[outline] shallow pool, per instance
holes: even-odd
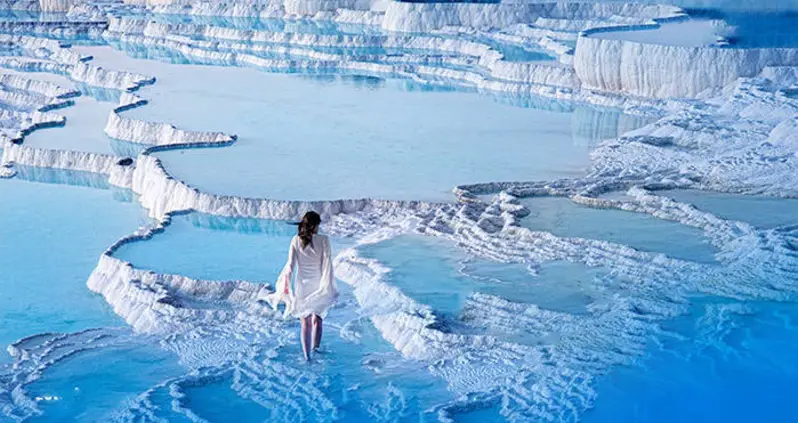
[[[38,148],[69,150],[111,154],[115,153],[109,140],[103,131],[109,115],[117,103],[101,101],[86,95],[73,99],[74,105],[57,111],[66,118],[66,124],[62,126],[37,130],[25,138],[25,145]]]
[[[0,318],[4,322],[0,327],[0,344],[5,345],[23,337],[43,332],[71,332],[90,327],[124,325],[123,321],[116,316],[102,298],[91,293],[86,287],[87,277],[95,267],[101,253],[112,243],[136,229],[143,221],[144,214],[136,204],[117,201],[111,191],[85,187],[34,182],[17,179],[0,179],[0,219],[3,223],[0,229],[0,270]],[[9,357],[3,353],[1,361]]]
[[[599,32],[589,35],[595,38],[613,40],[624,40],[648,44],[674,45],[688,47],[697,47],[714,45],[720,35],[718,29],[712,20],[697,18],[685,20],[661,23],[659,27],[629,30],[624,29],[615,31]]]
[[[663,253],[672,257],[687,260],[703,262],[713,262],[716,250],[703,235],[701,230],[670,221],[659,219],[647,214],[608,209],[591,208],[576,203],[567,198],[557,197],[538,197],[521,200],[531,213],[520,221],[521,226],[534,230],[549,232],[557,236],[596,239],[630,246],[645,251]]]
[[[588,305],[601,295],[593,286],[594,280],[607,272],[600,269],[569,262],[548,262],[536,269],[530,269],[520,264],[508,264],[471,257],[444,240],[419,236],[403,236],[376,244],[361,247],[364,256],[375,259],[392,269],[387,278],[388,283],[398,288],[419,303],[431,307],[438,315],[457,318],[466,302],[475,294],[483,293],[518,302],[533,304],[545,309],[574,313],[584,313]]]
[[[291,237],[296,233],[296,226],[288,226],[287,222],[252,219],[229,219],[196,213],[174,216],[166,231],[145,242],[136,242],[124,245],[113,254],[117,257],[131,263],[136,267],[162,273],[179,274],[199,279],[222,280],[244,280],[274,283],[285,262]]]
[[[213,280],[242,280],[274,283],[285,263],[291,238],[296,234],[296,226],[283,221],[248,218],[229,218],[193,212],[174,216],[165,231],[144,242],[129,243],[115,251],[114,256],[132,263],[135,267],[164,273],[185,275],[193,278]],[[349,245],[351,241],[334,239],[332,243],[334,252],[339,251]]]
[[[497,103],[486,97],[456,92],[404,90],[401,81],[383,81],[377,86],[358,86],[339,79],[326,81],[276,74],[264,74],[242,69],[195,68],[178,77],[187,82],[205,73],[215,75],[216,85],[202,89],[201,97],[213,101],[194,100],[195,109],[183,111],[176,104],[197,95],[197,86],[183,92],[176,80],[167,93],[152,92],[152,107],[132,112],[133,116],[156,120],[173,120],[191,128],[225,130],[240,136],[235,146],[222,150],[160,152],[168,172],[192,185],[209,192],[281,199],[328,199],[369,197],[391,199],[440,200],[450,198],[449,192],[456,184],[500,180],[527,180],[580,175],[587,162],[590,148],[574,141],[570,114],[543,110],[525,109]],[[215,166],[236,170],[210,173],[198,170]],[[296,157],[303,157],[305,172],[297,172]],[[323,181],[358,181],[358,184],[329,184]],[[220,97],[232,100],[220,108]],[[286,178],[293,180],[290,186],[279,183]],[[411,166],[415,169],[411,176],[404,171]],[[254,92],[247,86],[259,86]]]
[[[186,129],[224,131],[238,136],[237,142],[230,148],[163,152],[158,154],[170,174],[204,191],[252,197],[301,200],[374,197],[407,200],[450,200],[450,190],[457,184],[504,180],[532,180],[583,175],[591,147],[600,140],[642,124],[644,120],[618,119],[619,113],[542,99],[537,102],[497,102],[490,96],[458,91],[429,89],[404,80],[354,77],[308,77],[260,72],[255,69],[167,64],[155,61],[124,58],[123,52],[91,47],[80,50],[95,57],[99,64],[113,60],[128,69],[155,76],[159,83],[141,90],[141,95],[150,100],[149,106],[125,112],[127,116],[148,120],[174,122]],[[305,172],[297,172],[296,160],[301,156]],[[407,176],[406,169],[412,166],[415,172]],[[522,103],[536,108],[516,107]],[[212,86],[201,82],[213,79]],[[357,180],[358,184],[338,183]],[[282,183],[290,177],[291,185]]]
[[[713,214],[724,219],[737,220],[745,222],[762,229],[770,229],[786,225],[792,225],[798,223],[798,199],[789,199],[761,196],[737,195],[695,190],[668,190],[657,193],[685,203],[691,204],[699,209]]]

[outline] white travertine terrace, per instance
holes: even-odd
[[[518,25],[535,25],[526,31],[527,36],[534,34],[540,39],[564,31],[581,31],[573,57],[573,68],[578,78],[568,85],[610,92],[649,97],[695,97],[709,88],[725,85],[740,77],[750,77],[758,74],[765,66],[798,65],[798,56],[793,48],[731,49],[719,48],[651,45],[627,40],[608,40],[590,36],[601,31],[625,31],[655,27],[660,22],[685,17],[678,7],[645,4],[607,3],[505,2],[489,4],[461,3],[409,3],[391,2],[377,6],[367,1],[332,1],[328,2],[270,1],[225,5],[208,2],[165,2],[158,2],[154,10],[163,13],[177,12],[213,16],[249,16],[272,17],[296,16],[328,18],[343,14],[342,20],[356,22],[355,13],[365,17],[359,20],[379,24],[387,31],[421,33],[453,27],[480,28],[511,28]],[[545,85],[551,82],[534,77],[540,69],[513,69]],[[506,73],[497,70],[493,76],[501,79]],[[564,84],[562,77],[555,85]],[[565,63],[571,63],[571,59],[563,59]],[[188,10],[182,7],[190,3]]]
[[[117,157],[105,154],[64,150],[35,148],[22,145],[6,144],[3,150],[2,163],[13,163],[38,167],[83,171],[109,175],[118,160]]]
[[[1,3],[4,9],[18,11],[37,11],[41,10],[40,0],[5,0]]]
[[[13,164],[85,171],[108,175],[110,184],[131,190],[157,223],[117,242],[102,255],[87,284],[138,332],[165,335],[201,328],[214,336],[231,327],[256,332],[259,324],[275,325],[276,316],[258,300],[272,288],[245,281],[207,281],[138,269],[113,255],[123,243],[145,241],[167,227],[173,213],[196,211],[214,215],[293,220],[311,208],[324,214],[330,233],[355,235],[357,245],[336,257],[336,276],[352,286],[359,306],[389,343],[405,356],[426,363],[463,400],[439,406],[438,419],[452,422],[454,410],[501,397],[501,414],[515,420],[573,420],[594,402],[593,378],[642,354],[648,339],[659,331],[659,323],[684,312],[690,295],[696,292],[739,299],[780,300],[793,296],[798,288],[789,282],[796,254],[789,241],[795,232],[760,231],[743,222],[729,221],[655,194],[662,188],[698,188],[740,193],[798,197],[798,101],[783,94],[798,85],[797,49],[735,49],[657,45],[591,37],[605,25],[616,31],[655,26],[663,19],[683,18],[682,10],[671,6],[623,4],[503,2],[496,4],[429,4],[343,0],[335,1],[279,0],[216,2],[141,0],[155,11],[228,16],[295,17],[374,25],[395,33],[375,35],[325,35],[243,30],[204,25],[166,24],[140,19],[109,18],[103,38],[126,45],[164,48],[200,61],[283,71],[318,69],[399,76],[504,93],[525,93],[637,109],[654,109],[664,118],[596,147],[587,177],[554,181],[494,182],[455,187],[456,204],[350,199],[331,201],[275,201],[205,193],[173,177],[153,153],[163,149],[231,145],[236,137],[226,133],[181,130],[167,122],[151,122],[125,117],[124,110],[145,106],[146,100],[132,92],[155,79],[96,66],[57,41],[25,35],[0,35],[0,42],[19,47],[24,57],[0,57],[0,66],[23,71],[55,73],[89,85],[123,91],[104,128],[108,136],[148,147],[129,165],[120,164],[118,156],[30,148],[24,144],[24,134],[42,126],[63,124],[63,117],[45,109],[75,94],[70,89],[14,76],[0,76],[0,84],[14,90],[0,94],[0,100],[29,111],[2,109],[0,118],[16,126],[4,129],[0,177],[13,177]],[[358,247],[412,232],[443,238],[475,255],[501,262],[532,264],[563,260],[612,270],[624,292],[578,316],[484,294],[470,297],[463,313],[500,333],[560,336],[550,348],[439,328],[441,316],[386,281],[390,268],[359,255]],[[719,250],[719,267],[683,261],[613,243],[579,238],[564,238],[519,227],[518,220],[528,212],[517,198],[548,195],[566,196],[583,205],[644,213],[699,228]],[[441,38],[441,34],[485,34],[507,42],[543,44],[557,55],[556,63],[510,62],[487,44],[465,39]],[[433,61],[420,54],[375,63],[311,49],[320,45],[332,47],[379,47],[429,50],[453,56]],[[68,10],[73,2],[3,2],[19,10]],[[4,415],[23,415],[37,408],[24,396],[23,383]],[[25,32],[54,35],[70,33],[54,25],[27,25]],[[627,191],[626,200],[604,200],[597,195],[610,191]],[[255,52],[285,53],[302,59],[264,59]],[[17,358],[26,355],[24,339],[11,349]],[[478,201],[480,194],[498,194],[491,203]],[[91,35],[95,25],[77,29]],[[683,102],[671,97],[699,97]],[[562,42],[576,40],[575,50]]]
[[[690,47],[647,44],[624,40],[610,40],[591,37],[594,32],[586,31],[579,37],[574,58],[574,68],[584,88],[648,97],[666,98],[671,97],[696,97],[706,90],[725,86],[741,77],[754,77],[767,67],[776,66],[798,66],[798,48],[776,48],[736,49],[709,47]]]
[[[68,98],[79,94],[75,91],[67,88],[61,87],[55,83],[33,79],[24,78],[18,75],[2,74],[0,77],[0,85],[12,88],[18,90],[25,91],[55,98]]]

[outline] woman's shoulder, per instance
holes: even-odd
[[[316,234],[315,236],[314,234],[314,240],[318,240],[323,244],[329,245],[330,243],[328,236],[320,234]]]

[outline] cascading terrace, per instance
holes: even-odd
[[[92,21],[7,22],[0,25],[0,40],[13,54],[0,58],[0,67],[20,73],[0,75],[2,135],[0,177],[14,178],[14,166],[97,173],[145,209],[152,221],[107,248],[88,279],[88,289],[99,294],[133,330],[88,329],[68,334],[34,334],[8,347],[15,365],[0,369],[0,415],[14,421],[48,413],[44,401],[33,397],[31,387],[70,356],[141,342],[153,343],[178,357],[175,373],[148,388],[112,416],[119,422],[179,418],[208,421],[190,396],[226,383],[238,398],[270,411],[259,419],[325,421],[339,419],[395,420],[420,416],[456,422],[482,410],[509,421],[578,421],[602,396],[597,382],[618,367],[638,363],[653,348],[681,335],[667,323],[689,313],[695,297],[742,302],[793,302],[798,292],[798,251],[794,224],[767,229],[722,217],[657,193],[667,189],[697,189],[798,198],[796,121],[798,101],[784,93],[796,85],[793,49],[733,52],[708,46],[699,49],[701,64],[719,56],[738,65],[711,76],[709,66],[698,66],[677,83],[625,74],[632,49],[670,52],[638,65],[642,68],[666,61],[684,67],[686,49],[592,38],[598,32],[647,28],[688,17],[678,7],[614,3],[546,3],[502,2],[491,4],[270,0],[249,2],[153,2],[132,16],[105,15],[122,4],[88,3],[73,11],[66,2],[5,2],[26,10],[54,9],[99,18]],[[484,94],[523,95],[622,108],[653,120],[640,128],[621,130],[592,150],[587,174],[553,180],[462,184],[454,188],[455,203],[362,198],[314,201],[246,197],[208,192],[174,176],[158,152],[216,147],[233,150],[240,141],[233,133],[184,129],[131,116],[148,107],[145,87],[161,81],[135,72],[104,69],[60,40],[79,37],[110,44],[130,53],[182,63],[250,67],[271,72],[366,75],[405,78],[425,86],[458,87]],[[336,277],[346,283],[339,330],[332,355],[320,369],[299,367],[285,357],[294,353],[293,328],[263,302],[272,285],[248,280],[214,280],[165,272],[125,258],[125,247],[154,245],[170,233],[173,219],[194,214],[275,221],[298,219],[306,210],[318,210],[325,218],[324,232],[349,244],[335,258]],[[471,292],[458,316],[446,315],[391,281],[400,272],[363,253],[369,247],[410,234],[439,238],[451,249],[493,263],[527,266],[531,278],[545,263],[566,262],[602,270],[602,276],[592,278],[583,313],[554,309],[485,292]],[[698,229],[718,251],[712,264],[680,259],[600,239],[556,236],[520,225],[531,211],[518,200],[540,196],[564,196],[581,205],[635,212]],[[59,113],[80,91],[21,75],[22,71],[57,75],[119,95],[102,129],[108,137],[140,147],[137,157],[29,147],[24,136],[41,127],[65,124]],[[514,62],[486,39],[549,52],[553,60]],[[255,24],[259,19],[287,21],[301,29]],[[324,33],[322,22],[348,26],[349,32]],[[411,399],[417,386],[428,387],[430,402]],[[384,387],[360,386],[372,376]],[[170,22],[177,11],[189,22]],[[462,268],[452,272],[470,278]]]

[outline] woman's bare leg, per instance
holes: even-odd
[[[311,341],[311,322],[312,316],[307,316],[309,317],[300,318],[301,324],[301,341],[302,347],[304,354],[306,360],[310,361],[310,355],[311,351],[310,347]]]
[[[314,314],[313,317],[313,347],[312,345],[313,350],[317,350],[320,345],[322,334],[322,327],[323,319],[319,316]]]

